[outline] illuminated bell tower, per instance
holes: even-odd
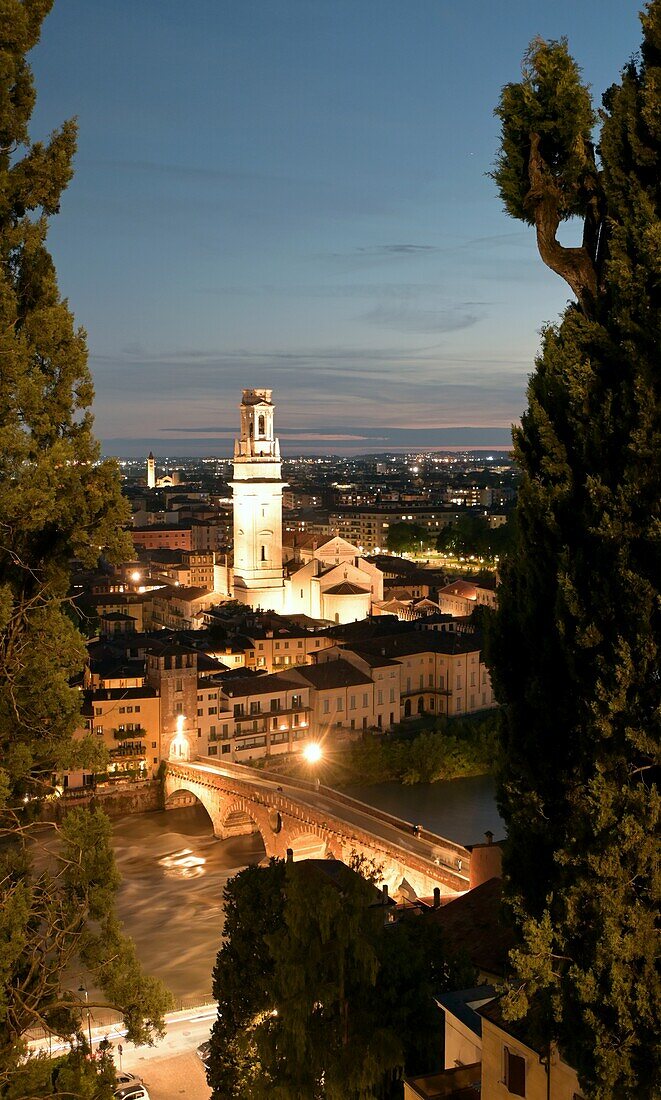
[[[151,450],[147,458],[147,487],[151,489],[156,487],[156,467],[155,458]]]
[[[284,606],[284,581],[282,563],[282,492],[286,483],[282,481],[279,442],[274,436],[272,390],[260,389],[245,389],[242,394],[240,439],[235,442],[234,455],[233,500],[234,540],[234,597],[242,603],[267,610],[282,611]]]

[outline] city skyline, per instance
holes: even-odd
[[[39,91],[32,129],[36,138],[76,113],[81,127],[76,172],[49,236],[62,290],[89,338],[97,431],[108,454],[226,454],[232,446],[237,391],[244,385],[274,385],[285,451],[351,453],[453,446],[507,448],[510,425],[521,413],[542,325],[558,317],[567,289],[537,258],[533,233],[506,218],[488,174],[496,154],[498,126],[492,114],[502,84],[515,77],[531,37],[566,35],[597,95],[618,77],[621,62],[638,44],[640,32],[636,4],[513,2],[507,18],[483,1],[466,11],[425,1],[407,10],[369,2],[313,6],[291,0],[272,6],[200,2],[185,10],[168,0],[100,9],[76,1],[54,7],[32,60]]]

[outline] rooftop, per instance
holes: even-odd
[[[344,581],[324,590],[323,595],[369,595],[369,589],[355,584],[348,581]]]
[[[486,974],[503,977],[509,969],[508,951],[516,944],[513,929],[503,918],[501,903],[502,879],[492,878],[436,910],[430,916],[439,923],[442,929],[444,945],[452,955],[465,954],[473,966]]]
[[[367,684],[372,684],[372,679],[347,661],[339,659],[328,661],[312,666],[303,666],[296,669],[297,674],[306,680],[317,690],[323,690],[356,686]]]
[[[301,691],[301,685],[299,681],[290,679],[282,673],[274,673],[265,675],[248,677],[244,673],[243,677],[229,680],[225,677],[222,682],[223,693],[231,698],[243,697],[255,695],[271,694],[286,691]]]

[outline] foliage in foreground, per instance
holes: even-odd
[[[103,990],[103,1000],[125,1012],[131,1039],[145,1039],[158,1029],[169,998],[160,985],[142,976],[132,943],[123,937],[112,908],[117,881],[107,820],[102,814],[76,811],[64,819],[54,852],[38,866],[27,814],[53,793],[53,775],[83,765],[99,770],[103,755],[91,737],[77,741],[71,737],[79,721],[80,694],[69,685],[85,663],[85,645],[70,616],[67,594],[72,557],[94,568],[101,553],[115,561],[130,554],[123,526],[128,519],[115,463],[100,461],[89,409],[93,394],[85,341],[59,291],[54,266],[46,246],[48,224],[71,177],[76,138],[75,124],[69,120],[44,143],[31,141],[28,128],[36,96],[26,54],[36,44],[53,0],[4,0],[0,16],[0,418],[0,970],[0,1096],[62,1095],[64,1089],[91,1096],[109,1094],[102,1072],[95,1085],[93,1065],[74,1052],[50,1064],[42,1060],[20,1067],[25,1031],[43,1024],[66,1036],[80,1027],[81,997],[65,987],[72,982],[64,974],[78,973]]]
[[[489,656],[496,695],[503,705],[501,811],[508,827],[507,889],[523,939],[514,959],[522,984],[509,1000],[512,1017],[534,1010],[544,1041],[555,1038],[593,1100],[653,1097],[661,1079],[658,1036],[661,1001],[655,926],[659,911],[658,777],[661,718],[659,679],[661,624],[661,369],[661,2],[654,0],[642,15],[644,38],[640,62],[627,64],[620,82],[604,95],[598,151],[592,145],[595,111],[565,42],[534,41],[526,57],[522,82],[505,86],[497,112],[502,122],[502,143],[495,178],[509,214],[535,226],[541,259],[568,282],[576,297],[557,326],[548,327],[528,392],[528,408],[515,435],[516,454],[523,474],[519,496],[517,547],[505,567]],[[555,238],[559,223],[573,216],[583,222],[582,244],[567,249]]]
[[[343,1100],[401,1096],[400,1072],[424,1072],[436,1067],[439,1019],[433,996],[449,988],[459,988],[475,980],[471,968],[446,962],[436,923],[417,917],[390,924],[371,883],[348,870],[333,884],[313,864],[272,861],[267,868],[249,867],[228,882],[225,892],[225,941],[216,960],[213,989],[220,1008],[212,1031],[209,1079],[215,1097],[234,1100],[247,1096],[280,1100]]]

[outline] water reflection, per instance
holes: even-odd
[[[504,826],[497,810],[495,798],[495,782],[492,776],[477,776],[428,784],[405,786],[394,782],[375,785],[345,788],[347,794],[412,823],[419,823],[439,835],[463,845],[483,842],[485,831],[490,830],[498,838],[504,837]]]
[[[205,873],[204,867],[206,862],[205,858],[194,855],[190,848],[185,848],[161,857],[157,862],[165,869],[166,873],[177,877],[188,878],[198,877]]]
[[[118,914],[127,932],[135,941],[140,959],[146,971],[164,980],[177,998],[209,999],[211,992],[211,971],[221,943],[223,920],[222,894],[227,879],[249,864],[259,862],[265,855],[260,835],[239,836],[220,843],[214,838],[210,820],[204,809],[198,805],[167,811],[128,816],[113,822],[113,843],[122,881],[118,897]]]

